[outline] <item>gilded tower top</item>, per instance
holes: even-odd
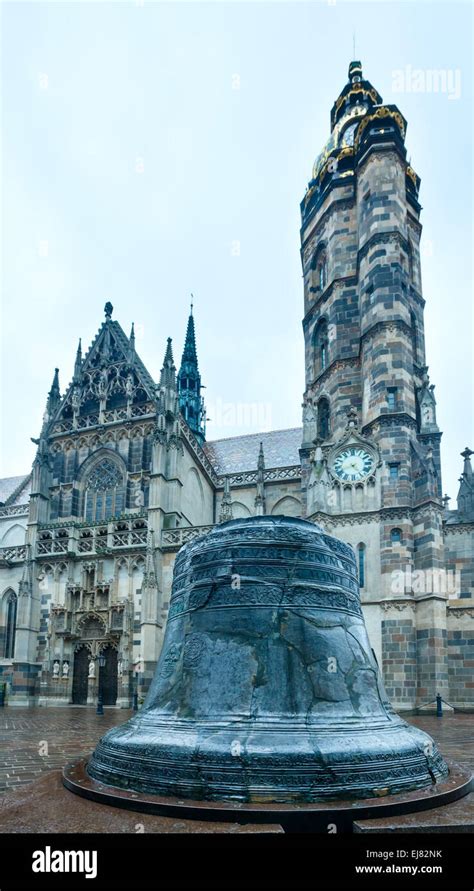
[[[322,202],[330,189],[337,185],[348,184],[354,176],[358,163],[370,147],[395,144],[406,164],[405,138],[407,122],[396,105],[384,105],[382,97],[369,81],[364,78],[361,61],[352,61],[349,66],[347,82],[333,105],[330,118],[331,130],[329,138],[314,163],[310,182],[301,206],[303,223],[307,222]],[[406,163],[407,191],[417,209],[419,178],[410,166]]]

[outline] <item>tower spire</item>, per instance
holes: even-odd
[[[201,379],[198,366],[193,308],[194,297],[191,293],[190,313],[188,319],[185,341],[180,368],[177,379],[180,409],[189,427],[196,436],[201,445],[205,437],[205,410],[204,403],[201,393]]]

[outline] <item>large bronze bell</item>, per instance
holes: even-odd
[[[293,518],[262,516],[226,522],[182,548],[177,557],[166,634],[153,682],[142,710],[126,723],[109,731],[99,742],[87,769],[91,777],[108,785],[167,796],[205,800],[231,799],[248,802],[314,802],[340,798],[364,798],[433,786],[449,772],[432,739],[397,716],[387,699],[362,616],[353,549],[310,522]]]

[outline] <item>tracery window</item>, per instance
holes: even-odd
[[[125,491],[123,475],[117,464],[108,458],[104,458],[100,463],[95,465],[86,479],[85,488],[84,513],[85,519],[91,522],[104,520],[119,515],[125,508]]]

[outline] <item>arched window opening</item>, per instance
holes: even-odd
[[[318,273],[319,287],[322,292],[326,286],[327,278],[327,274],[326,261],[323,257],[319,264],[318,269]]]
[[[105,520],[122,513],[125,507],[125,491],[123,475],[116,463],[108,458],[104,458],[100,463],[95,465],[86,479],[85,486],[84,515],[86,520],[92,522]]]
[[[322,292],[325,288],[327,284],[327,261],[326,250],[324,244],[320,244],[313,256],[311,265],[312,273],[312,286],[313,290]]]
[[[318,438],[322,440],[327,439],[329,435],[330,423],[330,408],[328,399],[326,397],[322,397],[318,402],[317,433]]]
[[[359,584],[361,588],[365,587],[365,557],[366,549],[364,544],[360,543],[358,546],[358,566]]]
[[[4,648],[4,658],[13,659],[14,656],[15,646],[17,611],[17,596],[12,590],[8,596],[6,602],[6,622]]]
[[[394,545],[401,544],[402,540],[402,534],[401,529],[397,528],[395,528],[391,530],[391,541],[392,545]]]
[[[313,338],[314,357],[315,367],[315,373],[318,374],[325,370],[328,364],[328,325],[326,319],[320,319],[315,328]]]

